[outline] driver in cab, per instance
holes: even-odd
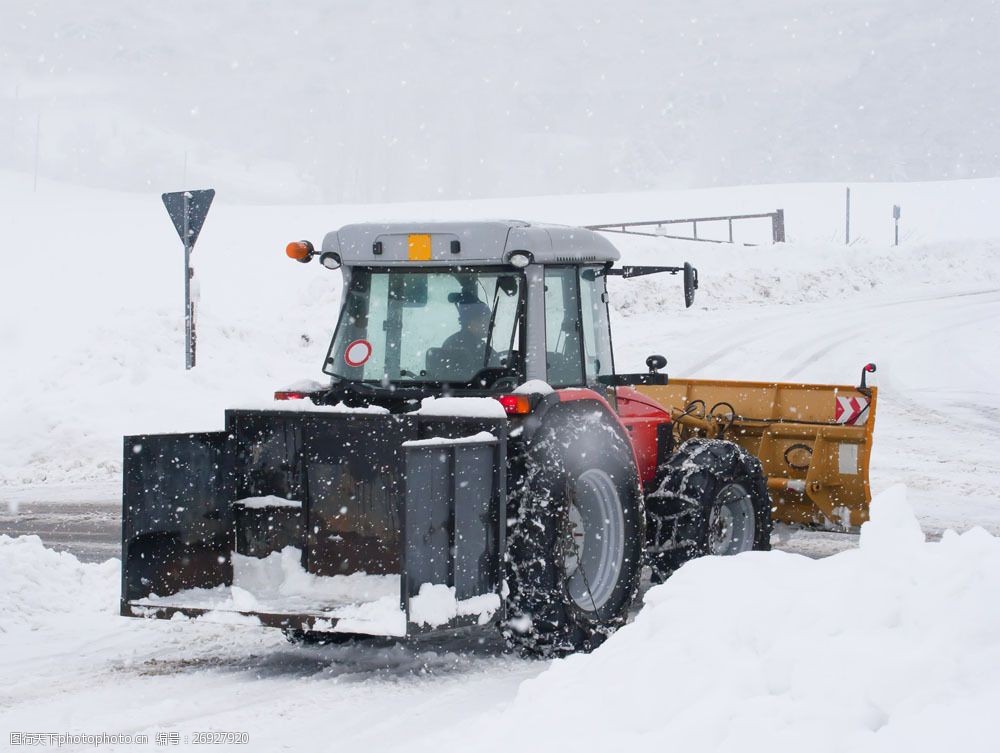
[[[444,366],[448,372],[456,377],[467,379],[473,376],[495,359],[496,354],[494,350],[486,345],[491,316],[491,309],[486,303],[477,300],[457,303],[460,330],[446,338],[441,347]]]

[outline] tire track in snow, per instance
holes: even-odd
[[[822,314],[823,329],[818,330],[811,328],[806,339],[795,343],[779,355],[778,359],[790,359],[801,354],[805,344],[809,344],[820,338],[824,338],[833,340],[800,360],[786,373],[783,379],[794,377],[825,354],[857,338],[859,331],[868,330],[886,325],[883,319],[869,315],[872,310],[913,306],[930,303],[947,302],[957,299],[990,295],[990,299],[971,301],[962,306],[962,309],[987,305],[1000,301],[1000,290],[985,290],[987,291],[965,292],[936,296],[922,296],[894,301],[873,303]],[[920,308],[917,313],[918,318],[939,318],[940,313]],[[846,328],[855,328],[848,334],[837,338]]]
[[[884,371],[880,379],[882,390],[887,394],[891,394],[892,400],[923,420],[932,417],[943,423],[967,428],[969,421],[935,409],[908,396],[908,391],[892,380],[891,371]],[[963,328],[982,324],[984,320],[991,320],[1000,317],[1000,309],[986,316],[981,314],[971,317],[964,317],[957,321],[953,320],[930,329],[924,329],[900,340],[896,331],[887,334],[904,343],[922,341],[943,333],[953,333]],[[792,379],[825,356],[856,339],[853,333],[836,339],[811,352],[784,374],[783,379]],[[1000,291],[985,291],[973,294],[968,293],[895,303],[894,306],[923,304],[932,301],[945,301],[973,296],[990,295],[986,299],[971,301],[958,307],[956,311],[966,311],[971,308],[994,307],[1000,302]],[[977,422],[977,427],[1000,439],[1000,421]],[[939,320],[942,312],[922,310],[913,317],[909,317],[908,321],[932,319]],[[831,337],[851,325],[840,320],[834,328],[827,330],[819,336]],[[885,328],[886,322],[876,319],[863,325],[870,328]],[[963,367],[982,371],[975,363]],[[787,357],[793,350],[789,349],[778,358]]]
[[[783,375],[782,380],[793,378],[831,352],[857,339],[857,333],[852,333],[837,339],[835,339],[809,354],[804,359]],[[946,325],[922,331],[917,335],[898,340],[905,343],[920,341],[937,334],[951,331],[971,325],[981,323],[985,317],[978,316],[976,317],[950,322]],[[845,325],[841,325],[837,328],[826,332],[825,336],[831,336],[835,333],[842,331]],[[928,312],[925,314],[921,314],[921,318],[937,318],[936,312]],[[966,368],[979,369],[975,364],[968,364]],[[989,318],[1000,316],[999,312]],[[871,329],[870,325],[866,324],[867,328]]]
[[[848,307],[829,311],[816,310],[817,306],[828,307],[830,302],[809,305],[809,310],[804,312],[798,307],[752,320],[753,329],[749,334],[745,331],[727,339],[711,353],[687,368],[686,375],[691,376],[748,345],[764,341],[769,341],[781,336],[793,335],[792,345],[776,357],[778,361],[795,358],[800,355],[803,349],[814,342],[818,335],[814,328],[804,330],[800,327],[791,327],[784,323],[792,316],[797,323],[816,315],[818,321],[824,323],[824,329],[819,333],[838,334],[846,325],[844,321],[845,313],[853,313],[854,323],[867,312],[872,310],[992,295],[988,302],[1000,301],[1000,289],[987,289],[936,295],[916,296],[890,301],[882,301],[856,304],[852,302],[846,302]],[[812,354],[803,362],[798,362],[781,378],[789,378],[800,372],[814,360],[824,354],[826,350],[854,339],[857,335],[853,333],[826,347],[818,354]],[[982,305],[986,302],[977,301],[969,305]],[[837,324],[831,327],[826,323],[834,320]]]

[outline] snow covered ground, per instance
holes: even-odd
[[[844,186],[812,184],[636,194],[370,206],[246,207],[219,197],[193,256],[201,288],[198,368],[183,371],[180,248],[158,197],[86,190],[44,182],[33,196],[23,175],[0,173],[5,245],[0,312],[0,426],[0,499],[14,515],[19,503],[43,500],[117,503],[123,433],[218,429],[226,405],[265,400],[275,388],[317,375],[337,309],[339,274],[284,259],[284,243],[362,219],[509,216],[574,223],[785,209],[791,242],[782,246],[720,246],[648,239],[622,239],[627,261],[695,262],[703,281],[695,307],[684,311],[679,281],[669,277],[613,281],[613,324],[619,370],[640,369],[647,354],[662,351],[676,376],[855,382],[864,362],[877,361],[880,396],[871,479],[885,513],[858,538],[782,532],[781,549],[835,555],[817,561],[784,552],[697,563],[649,594],[637,621],[593,655],[547,664],[503,655],[494,636],[461,635],[444,641],[305,648],[289,646],[276,632],[236,626],[130,620],[117,617],[118,563],[84,564],[26,537],[0,540],[0,731],[144,732],[249,731],[252,750],[300,749],[308,743],[348,750],[441,750],[459,746],[590,749],[601,741],[626,749],[678,743],[695,750],[940,750],[945,738],[964,750],[993,750],[986,723],[998,698],[1000,616],[996,610],[1000,514],[1000,392],[993,377],[1000,361],[1000,238],[989,209],[1000,199],[1000,180],[854,186],[856,245],[838,244]],[[889,247],[888,208],[904,206],[904,245]],[[937,543],[924,543],[896,485],[902,483],[922,530]],[[750,227],[742,238],[758,241],[768,228]]]
[[[500,654],[495,637],[468,636],[407,645],[359,644],[306,648],[288,646],[276,631],[199,622],[127,620],[115,614],[118,580],[116,561],[83,566],[70,555],[45,549],[34,537],[0,538],[0,731],[7,732],[71,732],[85,734],[177,734],[180,749],[198,749],[196,733],[208,731],[247,733],[250,751],[296,750],[319,746],[342,750],[412,751],[475,750],[648,750],[680,745],[691,751],[926,751],[936,753],[949,745],[968,753],[996,750],[991,712],[999,700],[1000,540],[978,528],[928,544],[907,505],[903,486],[895,486],[874,501],[872,522],[862,527],[861,548],[817,560],[780,552],[703,559],[685,566],[667,583],[648,590],[639,616],[593,654],[543,663]],[[137,745],[106,745],[107,749],[146,749]]]

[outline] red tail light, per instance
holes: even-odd
[[[507,395],[500,395],[497,399],[501,404],[508,415],[526,415],[530,413],[532,409],[530,397],[526,395],[512,394]]]
[[[298,400],[307,398],[307,393],[294,391],[276,391],[274,394],[274,400]]]

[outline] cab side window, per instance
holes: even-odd
[[[545,267],[545,308],[547,381],[554,387],[575,386],[584,385],[584,370],[582,354],[580,311],[577,272],[575,268]]]

